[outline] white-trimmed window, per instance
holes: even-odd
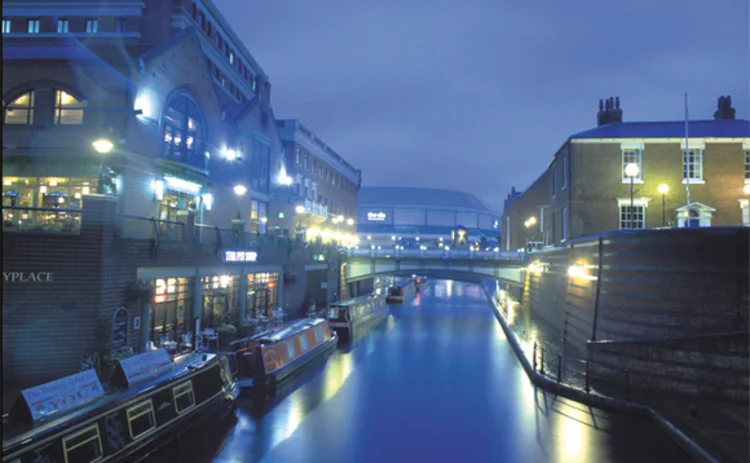
[[[642,181],[643,170],[642,165],[642,149],[634,148],[624,148],[622,151],[622,178],[623,182],[629,182],[632,180],[626,174],[626,166],[632,163],[638,165],[638,175],[632,179],[636,182]]]
[[[690,182],[703,183],[703,151],[706,145],[702,143],[695,143],[691,142],[687,148],[687,150],[684,142],[682,142],[681,147],[683,154],[683,183],[687,183],[688,178]]]
[[[86,19],[86,33],[97,33],[98,31],[98,19]]]
[[[57,33],[68,33],[69,31],[69,20],[67,19],[58,19],[57,24]]]
[[[11,20],[7,19],[3,19],[2,22],[2,33],[5,34],[11,33]]]
[[[642,198],[634,199],[631,207],[631,202],[629,198],[618,199],[619,225],[619,230],[640,229],[646,228],[646,209],[648,205],[648,200]]]
[[[30,34],[38,34],[40,30],[40,20],[38,19],[29,19],[27,22],[28,28],[27,32]]]
[[[134,440],[156,428],[156,422],[152,399],[148,399],[134,406],[127,409],[128,428],[132,440]]]
[[[739,199],[739,205],[741,209],[742,225],[745,226],[750,226],[750,200],[746,199]]]

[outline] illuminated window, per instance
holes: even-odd
[[[177,414],[181,414],[195,406],[195,397],[191,380],[173,388],[174,403]]]
[[[230,64],[234,65],[235,61],[235,56],[233,52],[231,51],[229,51],[229,60]]]
[[[100,435],[98,425],[94,425],[75,433],[63,439],[63,451],[66,461],[71,462],[92,462],[102,457],[102,444]]]
[[[67,19],[58,19],[57,24],[57,32],[60,33],[68,33],[69,31],[69,20]]]
[[[184,95],[180,95],[170,100],[163,117],[163,156],[169,159],[190,164],[202,168],[206,168],[207,158],[201,153],[205,151],[203,147],[203,119],[196,104]]]
[[[11,20],[2,19],[2,33],[5,34],[10,33],[11,31]]]
[[[97,33],[98,31],[98,19],[87,19],[86,22],[86,33]]]
[[[34,123],[34,101],[35,93],[33,90],[19,96],[7,105],[5,111],[5,124],[12,124],[29,125]]]
[[[83,106],[78,100],[71,95],[61,90],[55,90],[55,96],[54,119],[54,124],[59,125],[75,125],[83,123]]]
[[[698,149],[690,149],[685,153],[683,155],[683,179],[698,180],[702,180],[702,150]]]
[[[27,30],[29,34],[37,34],[39,33],[40,25],[40,20],[38,19],[29,19],[27,22],[28,26],[28,30]]]
[[[127,409],[128,428],[132,439],[136,439],[141,436],[156,428],[156,423],[152,400],[150,399],[139,404]]]

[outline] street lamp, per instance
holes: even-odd
[[[97,152],[101,155],[100,160],[100,165],[98,182],[97,187],[97,194],[104,194],[103,180],[104,174],[104,156],[110,152],[114,146],[112,142],[106,139],[98,139],[91,144]]]
[[[247,187],[237,184],[239,185],[235,185],[233,189],[235,194],[237,197],[237,220],[241,219],[241,215],[240,210],[241,209],[240,204],[241,197],[244,196],[247,191]]]
[[[660,184],[658,187],[658,191],[662,196],[662,227],[666,227],[665,205],[665,197],[669,190],[668,185],[664,184]]]
[[[348,218],[347,221],[347,225],[349,226],[353,226],[354,224],[354,220],[352,218]]]
[[[639,172],[639,168],[637,164],[633,163],[628,163],[625,168],[625,172],[626,176],[630,178],[630,212],[629,216],[630,222],[630,229],[634,229],[634,179],[638,176]]]
[[[746,184],[743,188],[743,191],[745,195],[750,195],[750,184]]]

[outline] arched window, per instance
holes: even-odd
[[[52,122],[56,125],[74,125],[83,123],[83,106],[81,102],[67,92],[60,90],[55,90],[54,118]]]
[[[79,125],[83,123],[83,103],[67,91],[51,87],[37,87],[14,98],[5,108],[4,124],[23,125],[45,125],[51,122],[55,125]]]
[[[34,102],[35,92],[32,90],[18,96],[6,106],[4,124],[10,124],[29,125],[34,123]]]
[[[196,104],[184,95],[180,95],[170,100],[163,117],[163,138],[164,144],[163,157],[174,161],[186,163],[201,168],[206,168],[206,159],[203,146],[203,118]]]

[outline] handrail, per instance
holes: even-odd
[[[692,340],[722,337],[726,337],[743,335],[747,337],[750,333],[750,330],[742,330],[738,331],[733,331],[713,333],[688,335],[656,338],[636,339],[618,340],[620,341],[608,340],[587,341],[588,344],[612,344],[610,345],[619,344],[631,344],[651,342],[666,341]]]
[[[138,220],[153,221],[159,223],[176,225],[180,225],[184,226],[186,224],[182,222],[161,219],[157,219],[154,217],[149,217],[141,216],[126,214],[116,214],[115,217],[134,219]]]
[[[2,207],[3,209],[16,210],[41,211],[39,212],[52,212],[79,213],[79,214],[83,212],[83,209],[61,208],[34,207],[16,206],[7,206],[3,205]]]

